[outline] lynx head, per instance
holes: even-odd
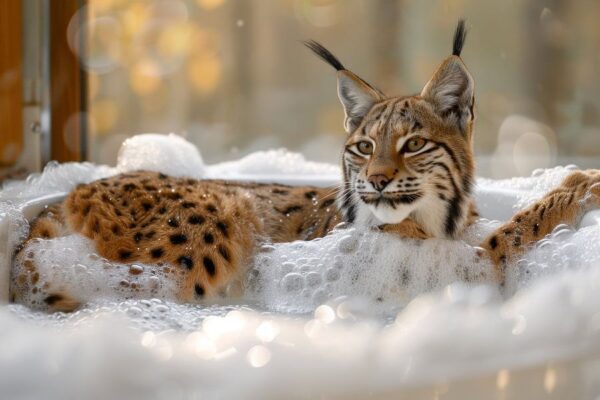
[[[418,95],[389,97],[344,67],[340,61],[321,45],[314,41],[306,42],[307,46],[337,70],[338,82],[338,95],[345,112],[344,127],[348,134],[344,147],[342,161],[344,188],[338,198],[338,205],[347,222],[370,223],[398,223],[408,217],[414,218],[430,235],[438,237],[452,237],[464,228],[472,208],[471,193],[474,171],[474,160],[472,146],[472,131],[474,116],[474,82],[460,56],[466,34],[463,20],[458,23],[454,38],[452,55],[445,59]]]

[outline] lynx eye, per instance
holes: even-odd
[[[413,138],[409,140],[408,141],[404,147],[406,152],[415,152],[421,150],[425,145],[427,141],[425,139],[421,138]]]
[[[369,155],[373,153],[373,145],[371,142],[367,141],[362,141],[357,144],[357,148],[359,152],[365,155]]]

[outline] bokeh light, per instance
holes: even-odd
[[[156,343],[156,336],[154,332],[150,331],[146,331],[142,336],[141,341],[141,345],[145,347],[153,347]]]
[[[185,60],[185,50],[187,49],[189,33],[187,26],[176,23],[175,24],[162,20],[152,20],[143,26],[142,30],[133,38],[132,50],[135,57],[143,57],[144,59],[151,60],[153,64],[153,74],[158,75],[167,75],[175,73],[183,64]]]
[[[256,345],[249,350],[247,354],[247,359],[250,365],[255,368],[260,368],[266,365],[271,359],[271,354],[270,350],[266,347],[261,345]]]
[[[271,342],[278,336],[280,332],[280,328],[275,322],[271,321],[263,321],[256,329],[256,335],[258,339],[264,342]]]
[[[133,37],[136,33],[140,31],[147,20],[149,16],[149,9],[145,3],[141,2],[133,2],[121,12],[121,19],[125,33],[128,38]]]
[[[97,73],[108,73],[116,68],[121,57],[123,40],[120,22],[115,18],[109,15],[103,16],[94,16],[94,13],[89,12],[90,8],[86,6],[82,8],[72,17],[67,29],[67,40],[72,52],[77,55],[84,68],[89,71]]]
[[[536,168],[544,168],[552,166],[551,151],[549,142],[543,134],[536,132],[525,132],[521,135],[520,135],[514,143],[513,154],[514,164],[519,175],[526,175]]]
[[[326,305],[322,305],[318,307],[317,307],[314,313],[316,319],[321,322],[328,324],[334,321],[335,319],[335,312],[330,306]]]
[[[194,89],[199,92],[205,94],[214,91],[218,86],[221,80],[222,68],[220,59],[215,55],[201,55],[191,59],[187,68],[187,75]]]
[[[497,373],[496,380],[496,385],[499,390],[504,390],[508,387],[510,380],[510,375],[508,370],[506,369],[502,369]]]
[[[551,394],[554,390],[556,386],[557,380],[557,373],[556,369],[555,369],[550,366],[546,369],[546,371],[544,375],[544,383],[543,383],[545,391],[549,394]]]
[[[493,164],[492,171],[500,177],[519,175],[528,175],[535,169],[549,167],[556,161],[557,147],[557,140],[555,132],[547,125],[533,119],[520,115],[511,115],[503,120],[498,133],[498,143],[492,160]]]
[[[150,59],[142,59],[134,65],[130,72],[130,77],[129,81],[131,89],[138,95],[147,95],[152,93],[157,90],[161,82],[160,69],[154,61]]]
[[[105,134],[111,131],[118,119],[119,115],[119,110],[114,100],[110,99],[98,99],[92,103],[90,114],[92,120],[94,121],[96,134]]]
[[[166,57],[170,57],[185,56],[188,52],[192,34],[191,25],[184,23],[167,26],[160,34],[158,40],[157,47],[160,54]]]
[[[328,27],[337,23],[340,9],[343,5],[339,0],[295,0],[294,5],[295,11],[298,19],[306,22],[316,27]]]
[[[199,7],[200,7],[207,10],[213,10],[217,8],[222,6],[225,2],[225,0],[195,0]]]

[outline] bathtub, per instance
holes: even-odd
[[[366,308],[343,298],[334,299],[307,313],[294,316],[262,309],[250,303],[225,303],[198,308],[161,301],[124,301],[100,304],[72,315],[46,316],[13,304],[0,306],[0,369],[0,392],[12,398],[262,398],[305,398],[458,399],[481,398],[516,399],[596,399],[600,394],[600,300],[600,273],[585,269],[554,280],[552,274],[506,301],[494,297],[494,290],[450,285],[435,293],[419,295],[398,313],[395,322],[362,315]],[[515,204],[531,202],[529,181],[494,182],[480,179],[475,195],[483,218],[506,220],[515,212]],[[14,243],[10,242],[15,216],[0,212],[0,300],[8,303],[8,282]],[[63,200],[67,191],[54,190],[50,193],[13,199],[16,209],[29,221],[46,206]],[[246,176],[239,174],[227,178],[329,186],[336,178],[301,176]],[[600,222],[600,211],[592,211],[581,220],[580,231],[594,229]],[[168,314],[172,321],[159,321],[160,329],[148,329],[147,320]],[[203,321],[197,326],[189,325],[190,316]],[[180,323],[185,328],[171,328],[173,322]],[[144,329],[131,329],[131,321]],[[302,250],[302,243],[293,245]]]

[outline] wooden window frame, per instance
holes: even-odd
[[[0,0],[0,37],[3,38],[0,49],[0,167],[10,167],[16,163],[23,148],[23,88],[22,65],[22,5],[20,1],[6,0]]]
[[[86,69],[81,66],[79,57],[86,53],[86,38],[73,43],[77,48],[77,54],[71,50],[67,37],[67,31],[70,23],[81,27],[87,17],[86,6],[87,0],[49,0],[49,69],[50,117],[50,158],[59,162],[76,161],[84,161],[87,157],[87,76]]]

